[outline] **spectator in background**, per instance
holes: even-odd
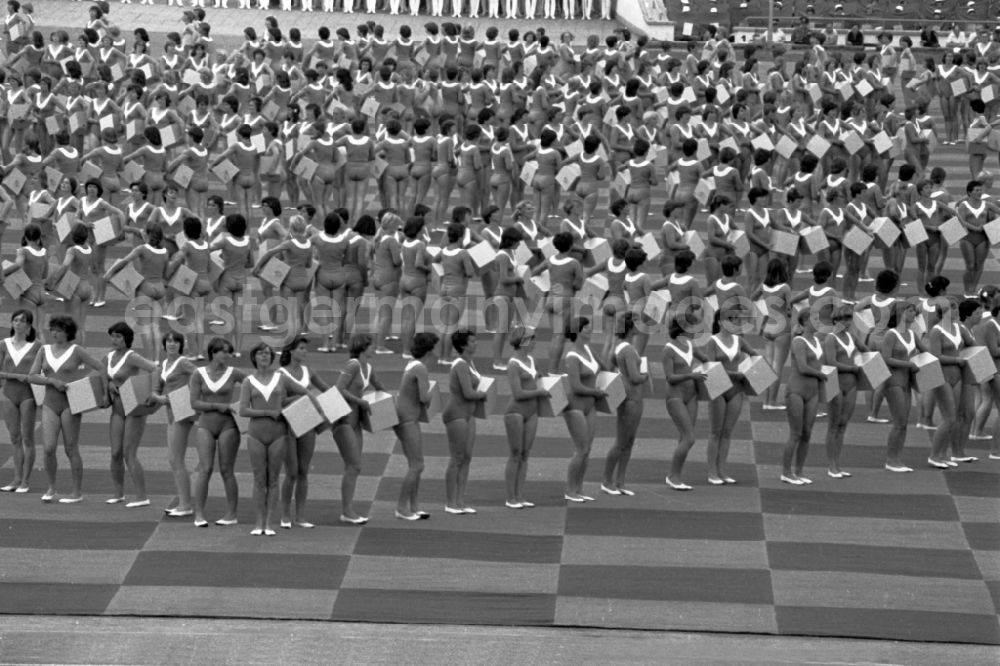
[[[798,25],[793,29],[791,37],[792,43],[799,44],[808,44],[811,31],[809,20],[806,16],[802,16]]]
[[[781,27],[778,19],[774,19],[771,34],[771,39],[773,43],[782,43],[787,41],[788,37]]]
[[[823,40],[819,43],[827,45],[837,45],[838,33],[833,23],[831,23],[826,26],[822,32]]]
[[[939,47],[939,42],[936,31],[930,26],[923,26],[920,33],[920,42],[922,47]]]
[[[952,23],[945,38],[944,45],[945,47],[959,49],[968,45],[968,39],[964,32],[960,28],[958,24]]]
[[[861,30],[859,24],[853,24],[847,35],[846,40],[848,44],[856,46],[864,46],[864,34]]]

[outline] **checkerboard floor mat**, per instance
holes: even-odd
[[[861,404],[848,430],[842,465],[855,475],[836,481],[824,475],[825,419],[818,420],[806,473],[816,481],[808,488],[780,485],[780,452],[788,433],[783,412],[763,412],[759,398],[748,400],[733,436],[730,471],[739,484],[716,488],[706,483],[707,410],[702,404],[695,445],[684,473],[693,492],[673,492],[663,482],[677,436],[661,397],[648,398],[628,477],[635,497],[612,497],[598,493],[603,458],[614,439],[614,417],[600,414],[585,487],[598,501],[570,506],[562,499],[566,468],[572,449],[562,419],[542,419],[530,463],[527,497],[538,505],[525,511],[504,508],[503,478],[507,447],[500,410],[505,406],[506,380],[502,377],[497,412],[479,422],[467,499],[477,515],[453,516],[443,512],[447,442],[440,419],[424,426],[426,468],[419,496],[432,518],[411,524],[394,519],[392,510],[407,464],[391,432],[367,435],[356,500],[371,522],[361,528],[338,523],[341,462],[329,432],[319,437],[311,474],[308,514],[316,529],[280,530],[275,538],[250,537],[253,514],[249,457],[243,446],[236,464],[241,493],[238,526],[195,529],[189,519],[166,518],[162,511],[173,492],[162,412],[151,417],[140,451],[153,506],[136,510],[103,504],[111,492],[106,411],[86,414],[81,439],[86,500],[77,506],[41,503],[45,474],[36,469],[30,494],[0,494],[0,612],[11,613],[297,618],[387,622],[585,626],[842,636],[1000,644],[1000,462],[987,460],[988,446],[976,441],[970,449],[981,461],[942,472],[924,466],[929,444],[927,432],[910,428],[904,459],[918,471],[900,476],[882,471],[887,426],[865,423]],[[125,315],[125,302],[110,290],[112,303],[88,316],[89,345],[102,353],[107,326]],[[965,159],[954,148],[940,156],[954,193],[964,191]],[[398,354],[375,359],[385,385],[396,387],[405,362]],[[308,364],[331,382],[347,357],[313,353]],[[225,507],[218,475],[211,483],[207,516],[218,519]],[[0,427],[0,479],[9,479],[12,464],[8,433]],[[961,261],[956,248],[948,260],[945,272],[959,285]],[[492,366],[487,339],[481,336],[477,361],[481,370]],[[60,490],[68,490],[68,466],[60,449]],[[1000,267],[991,259],[984,282],[1000,282]],[[5,256],[13,253],[17,233],[9,230],[4,240]],[[904,279],[914,293],[915,265],[911,256]],[[535,357],[547,357],[547,336],[543,327]],[[650,340],[649,355],[657,359],[663,334]],[[657,397],[662,395],[662,371],[653,363]]]

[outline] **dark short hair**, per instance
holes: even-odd
[[[234,349],[233,345],[226,339],[219,337],[214,337],[209,343],[207,347],[206,354],[209,361],[213,360],[214,355],[220,351],[226,351],[229,353],[233,353]]]
[[[276,356],[275,355],[274,350],[268,345],[266,343],[260,342],[251,349],[249,353],[250,362],[256,370],[258,367],[256,359],[256,355],[261,351],[265,351],[269,352],[272,364]]]
[[[247,222],[244,216],[240,214],[231,214],[226,216],[225,225],[227,232],[238,238],[245,236],[247,229]]]
[[[420,332],[415,335],[411,344],[410,353],[414,359],[420,359],[433,350],[439,341],[439,336],[433,332]]]
[[[571,342],[575,342],[578,334],[582,330],[590,323],[590,318],[582,316],[578,316],[571,319],[567,324],[565,328],[565,338]]]
[[[134,331],[125,321],[120,321],[111,325],[108,330],[108,335],[121,335],[123,338],[127,348],[131,349],[134,339]]]
[[[475,337],[475,333],[470,329],[459,329],[452,333],[451,338],[452,344],[456,352],[462,354],[469,345],[469,341]]]
[[[78,328],[76,323],[71,317],[64,315],[55,315],[49,321],[49,330],[53,329],[60,330],[64,332],[68,341],[74,341]]]
[[[168,341],[172,340],[179,343],[180,346],[179,351],[182,355],[185,348],[185,339],[184,335],[177,331],[173,330],[169,330],[163,337],[160,345],[165,349]]]
[[[298,348],[301,344],[307,344],[309,340],[305,335],[301,334],[296,336],[287,344],[283,348],[279,356],[279,365],[283,367],[289,365],[291,361],[291,352]]]
[[[363,352],[371,346],[373,341],[371,335],[356,333],[351,336],[349,343],[349,354],[351,358],[357,358]]]

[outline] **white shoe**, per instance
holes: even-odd
[[[669,477],[666,477],[665,481],[668,486],[675,490],[680,491],[687,491],[692,490],[692,486],[684,483],[675,483],[671,481]]]

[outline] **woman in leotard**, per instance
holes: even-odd
[[[639,229],[633,220],[628,216],[629,208],[628,202],[624,199],[614,199],[609,206],[610,218],[610,230],[612,239],[625,239],[631,243],[636,239],[639,234]]]
[[[878,347],[890,371],[891,375],[884,385],[885,398],[889,405],[892,424],[887,440],[887,457],[885,469],[892,472],[912,472],[913,470],[902,462],[901,455],[906,438],[907,427],[912,398],[913,375],[918,369],[911,359],[922,348],[920,340],[910,328],[917,316],[917,307],[912,303],[901,300],[893,302],[887,324],[887,330]]]
[[[295,438],[290,431],[285,460],[285,477],[281,487],[281,527],[289,530],[292,526],[292,504],[293,496],[295,501],[294,525],[308,529],[315,526],[306,519],[306,502],[308,494],[309,476],[317,435],[324,427],[320,427]],[[321,393],[327,391],[330,387],[318,374],[306,366],[304,362],[308,348],[308,340],[303,336],[296,336],[283,350],[279,358],[280,371],[305,391],[312,389]]]
[[[2,270],[2,275],[6,277],[20,269],[27,275],[32,284],[18,297],[18,307],[27,310],[32,313],[33,320],[38,320],[39,314],[45,301],[43,286],[48,275],[49,266],[46,249],[42,244],[43,239],[41,230],[37,225],[28,224],[25,228],[22,238],[22,247],[18,248],[14,262]]]
[[[250,534],[256,536],[273,536],[277,533],[271,527],[271,522],[276,513],[279,496],[279,476],[285,460],[289,429],[282,415],[282,409],[293,396],[309,395],[319,409],[318,405],[305,388],[284,373],[274,370],[275,353],[269,346],[259,342],[250,352],[250,359],[255,372],[246,376],[241,387],[239,412],[241,417],[248,418],[247,442],[254,479],[255,526]]]
[[[76,223],[70,235],[72,245],[65,254],[62,265],[58,268],[48,277],[47,285],[53,288],[49,291],[54,291],[69,271],[78,278],[78,283],[71,294],[62,294],[59,298],[64,298],[68,303],[68,312],[73,319],[84,324],[84,328],[80,332],[80,344],[86,345],[86,317],[83,306],[90,301],[92,294],[91,286],[88,277],[93,261],[92,256],[93,250],[89,243],[90,232],[84,224]]]
[[[811,309],[800,310],[797,316],[797,325],[800,333],[793,338],[790,347],[791,362],[786,389],[786,413],[789,424],[789,437],[783,452],[781,482],[793,485],[807,485],[813,482],[802,474],[810,443],[813,426],[819,409],[820,387],[826,380],[822,370],[824,355],[822,341],[818,338]]]
[[[197,433],[198,464],[195,470],[192,492],[195,527],[208,527],[205,512],[209,483],[217,457],[226,497],[226,513],[215,524],[225,526],[235,525],[237,520],[238,486],[234,468],[240,442],[240,432],[234,417],[237,387],[244,381],[245,373],[230,365],[234,347],[226,340],[216,337],[209,342],[206,351],[207,365],[199,368],[191,376],[189,387],[191,406],[198,414]]]
[[[978,457],[970,455],[966,451],[976,414],[976,393],[979,386],[971,372],[962,369],[962,389],[960,398],[956,404],[958,424],[958,435],[951,440],[951,455],[949,463],[968,463],[978,461]],[[980,343],[975,334],[983,315],[983,306],[979,299],[965,299],[958,306],[959,325],[963,340],[963,347],[978,346]],[[988,394],[983,399],[988,404]]]
[[[129,184],[129,204],[122,210],[128,216],[122,232],[133,237],[133,245],[141,244],[143,231],[151,218],[155,208],[148,200],[148,188],[145,183],[138,181]]]
[[[462,205],[466,206],[471,210],[481,210],[480,191],[480,175],[485,167],[479,148],[479,141],[482,134],[482,129],[479,125],[473,124],[465,129],[464,140],[456,149],[457,168],[455,178],[455,183],[459,189],[459,195]]]
[[[410,141],[402,135],[402,125],[398,120],[392,119],[387,122],[385,126],[386,134],[374,147],[375,154],[380,156],[387,164],[379,182],[381,186],[381,193],[389,207],[398,210],[402,210],[406,201],[406,191],[410,177],[411,163]]]
[[[409,149],[411,157],[409,164],[409,175],[413,192],[412,198],[406,202],[406,208],[401,210],[412,211],[416,205],[425,202],[431,186],[433,166],[437,159],[437,142],[435,137],[427,135],[431,125],[430,119],[422,116],[416,119],[413,124],[413,134],[409,139]]]
[[[136,493],[135,500],[125,504],[126,508],[136,508],[149,506],[150,502],[146,493],[144,470],[136,455],[145,429],[146,417],[157,408],[143,403],[126,415],[121,391],[122,387],[128,380],[142,372],[154,373],[158,366],[131,350],[135,332],[124,322],[116,322],[108,330],[111,341],[111,349],[106,358],[106,369],[104,379],[111,408],[109,428],[109,439],[111,446],[111,471],[113,494],[105,503],[112,504],[125,503],[124,476],[127,468]]]
[[[850,473],[841,468],[840,461],[846,429],[851,419],[856,405],[857,387],[860,368],[854,362],[855,353],[868,351],[867,347],[857,339],[850,329],[853,318],[853,309],[850,305],[844,304],[834,309],[831,321],[833,328],[823,341],[824,353],[824,364],[836,368],[839,391],[834,397],[827,393],[829,422],[825,444],[828,464],[828,476],[838,479],[851,477]]]
[[[741,306],[716,312],[712,328],[712,335],[704,350],[707,360],[721,362],[734,385],[709,403],[710,432],[708,442],[708,484],[715,485],[734,484],[738,481],[726,473],[726,464],[729,454],[732,431],[739,418],[744,400],[743,377],[737,368],[747,356],[756,354],[743,337],[748,314]]]
[[[326,353],[345,349],[346,315],[348,311],[347,294],[347,284],[348,280],[346,264],[351,244],[356,236],[336,212],[329,212],[324,219],[324,231],[313,234],[312,245],[315,250],[318,267],[316,274],[316,294],[321,297],[325,295],[331,300],[333,311],[333,327],[325,345],[317,350]]]
[[[178,186],[180,190],[184,191],[187,208],[192,211],[202,212],[204,208],[204,203],[209,187],[209,152],[202,144],[204,137],[204,133],[202,129],[196,126],[189,126],[186,132],[187,144],[167,166],[167,173],[172,174],[170,181]],[[177,170],[182,164],[193,172],[186,187],[181,187],[175,179]]]
[[[101,170],[100,181],[104,190],[104,194],[109,203],[113,203],[114,196],[118,196],[121,188],[120,174],[124,162],[122,148],[118,144],[118,134],[114,127],[108,127],[100,130],[101,145],[86,153],[81,158],[81,163],[85,164],[89,162]]]
[[[171,289],[175,304],[178,297],[182,296],[191,303],[193,309],[189,312],[186,308],[177,308],[172,312],[191,333],[192,346],[198,352],[197,360],[204,359],[200,352],[204,330],[205,308],[205,299],[213,290],[209,275],[210,252],[208,242],[204,239],[201,221],[195,217],[187,217],[182,224],[185,240],[176,254],[171,257],[166,270],[166,276],[172,280],[181,264],[195,273],[196,277],[190,292],[186,294],[177,294]]]
[[[438,334],[430,332],[422,332],[415,335],[410,352],[411,357],[403,371],[396,400],[396,408],[398,424],[393,427],[409,466],[401,484],[395,515],[398,519],[413,521],[429,518],[430,514],[419,510],[418,495],[421,474],[424,468],[423,443],[420,422],[428,422],[427,409],[432,399],[427,367],[421,360],[437,346]]]
[[[792,295],[788,277],[787,263],[786,259],[775,257],[768,262],[766,275],[763,284],[751,293],[751,298],[762,312],[763,320],[763,328],[761,332],[764,343],[764,357],[773,369],[784,368],[789,355],[792,325],[791,321],[792,307],[791,301]],[[779,381],[770,385],[764,394],[763,410],[784,410],[786,406],[779,402],[778,395],[781,382]]]
[[[487,393],[478,389],[483,378],[475,368],[473,360],[476,348],[475,332],[467,329],[460,329],[451,334],[451,345],[459,357],[450,365],[448,402],[442,414],[442,420],[446,430],[450,454],[450,460],[445,475],[446,499],[445,511],[450,514],[475,514],[476,510],[468,506],[465,500],[465,493],[476,434],[475,413],[479,403],[487,399]]]
[[[125,163],[138,162],[144,169],[142,180],[149,189],[151,201],[155,204],[160,201],[161,194],[165,186],[165,176],[169,157],[163,145],[159,129],[154,126],[148,126],[143,131],[143,136],[146,144],[122,158]]]
[[[765,207],[766,199],[771,193],[761,188],[751,188],[747,194],[750,207],[746,212],[745,230],[750,246],[750,252],[746,255],[747,267],[748,285],[751,292],[760,285],[766,271],[771,242],[771,230],[772,222],[770,209]]]
[[[571,158],[564,164],[577,163],[580,169],[580,175],[573,192],[583,201],[583,211],[582,220],[586,226],[593,218],[598,202],[601,185],[609,178],[611,173],[607,161],[597,152],[601,145],[601,139],[595,134],[589,134],[582,139],[583,151],[576,156]]]
[[[357,480],[361,470],[363,440],[362,425],[367,422],[370,406],[363,396],[372,390],[383,391],[383,386],[377,376],[371,363],[372,337],[366,334],[353,334],[349,344],[350,359],[344,367],[337,382],[336,386],[351,408],[351,413],[333,423],[333,436],[344,463],[344,472],[341,485],[341,522],[357,525],[365,524],[369,519],[355,512],[353,502]]]
[[[179,390],[184,390],[174,398],[185,396],[190,407],[190,393],[186,390],[189,385],[191,376],[198,370],[189,358],[184,356],[185,338],[181,333],[171,330],[164,335],[161,345],[164,352],[164,358],[159,365],[154,376],[153,402],[166,406],[168,450],[169,462],[177,493],[176,497],[170,502],[165,510],[165,514],[170,517],[188,517],[193,515],[191,488],[191,479],[185,461],[191,431],[197,415],[183,416],[178,419],[171,405],[171,394]]]
[[[493,369],[499,371],[507,370],[507,364],[502,360],[503,344],[508,337],[516,322],[520,325],[516,304],[517,291],[523,286],[524,278],[518,271],[517,261],[514,257],[514,248],[524,239],[520,230],[514,227],[507,227],[501,234],[494,266],[496,273],[496,284],[493,301],[498,313],[492,348]]]
[[[283,262],[289,266],[290,270],[281,286],[282,297],[294,301],[295,306],[289,314],[288,331],[289,335],[296,335],[306,330],[305,314],[313,279],[311,269],[313,258],[313,242],[309,236],[307,223],[301,216],[295,215],[289,221],[289,238],[266,252],[258,260],[253,273],[258,274],[272,257],[280,255]]]
[[[698,279],[689,273],[696,259],[694,253],[689,250],[682,250],[674,257],[674,272],[668,276],[667,288],[671,295],[668,315],[672,317],[678,314],[687,317],[692,313],[702,311],[704,295],[704,287]]]
[[[244,333],[245,309],[245,287],[249,271],[254,265],[254,255],[256,250],[247,235],[247,220],[241,214],[226,215],[225,233],[214,240],[210,245],[210,251],[220,250],[223,268],[219,277],[218,291],[220,295],[229,297],[234,307],[235,322],[233,335],[236,348],[235,357],[239,358]]]
[[[662,211],[664,218],[659,231],[658,238],[662,252],[659,259],[660,274],[666,276],[671,272],[676,255],[681,250],[690,250],[684,237],[684,231],[675,219],[671,219],[676,206],[669,199],[664,205]]]
[[[927,461],[933,468],[944,469],[958,465],[949,458],[949,446],[961,438],[961,426],[957,410],[962,403],[963,377],[966,360],[959,355],[965,344],[963,332],[958,321],[958,305],[956,301],[946,298],[940,307],[941,320],[932,326],[926,335],[926,345],[929,352],[938,358],[945,381],[943,385],[933,390],[934,402],[940,414],[941,419],[931,437],[931,450]]]
[[[307,157],[316,163],[316,169],[311,179],[308,183],[312,193],[312,199],[321,215],[337,205],[339,200],[336,188],[341,175],[340,170],[344,165],[336,140],[326,134],[326,124],[320,121],[314,126],[317,135],[311,140],[294,156],[289,165],[289,169],[295,170],[302,159]]]
[[[669,339],[664,348],[661,360],[664,372],[666,408],[678,430],[677,446],[671,460],[670,470],[665,479],[666,484],[676,491],[687,491],[693,488],[682,480],[683,467],[689,452],[696,440],[695,430],[698,414],[698,383],[704,381],[706,375],[694,371],[696,360],[702,361],[706,358],[701,350],[695,348],[692,339],[692,321],[683,316],[671,318],[668,331]]]
[[[512,205],[511,196],[513,182],[516,177],[515,170],[516,162],[508,140],[510,131],[507,127],[500,126],[495,130],[494,139],[490,148],[490,174],[488,183],[493,203],[498,209],[498,219],[503,219],[504,213]]]
[[[438,136],[435,141],[434,151],[435,163],[431,172],[431,178],[435,186],[435,200],[434,217],[435,221],[443,221],[456,179],[457,163],[456,159],[457,137],[453,136],[454,122],[450,120],[443,120],[440,125]]]
[[[162,205],[156,207],[150,217],[150,223],[157,225],[162,229],[163,243],[171,256],[176,253],[179,247],[185,240],[182,229],[182,223],[185,218],[197,216],[194,211],[178,204],[179,187],[169,182],[164,188]]]
[[[402,261],[401,248],[398,235],[403,220],[395,213],[387,213],[382,217],[381,224],[375,239],[372,254],[372,285],[378,298],[377,305],[377,316],[375,330],[375,354],[390,354],[394,352],[387,347],[387,342],[390,338],[393,314],[398,296]]]
[[[31,312],[23,309],[14,312],[11,318],[12,326],[11,333],[0,345],[0,377],[3,381],[3,394],[6,399],[0,406],[11,442],[13,465],[13,477],[10,483],[0,488],[0,492],[25,493],[29,491],[31,473],[34,467],[36,453],[35,444],[35,427],[37,404],[29,380],[29,372],[41,348],[41,343],[37,341]]]
[[[562,165],[562,155],[555,147],[558,137],[556,133],[549,128],[541,131],[539,146],[534,157],[538,166],[534,177],[530,185],[533,191],[534,206],[538,213],[538,219],[544,224],[548,219],[549,215],[555,211],[558,203],[558,185],[556,181],[556,176]]]
[[[407,350],[412,343],[417,321],[421,316],[423,306],[427,296],[428,276],[431,270],[431,258],[426,248],[424,241],[418,238],[424,227],[424,217],[410,217],[403,226],[403,240],[401,244],[402,267],[399,285],[399,291],[401,306],[401,337],[402,349]],[[408,354],[404,351],[403,356]]]
[[[476,269],[469,254],[463,247],[467,234],[467,228],[462,223],[451,223],[447,228],[447,245],[442,249],[438,259],[441,270],[439,294],[442,335],[439,359],[439,364],[452,365],[452,353],[451,338],[465,312],[469,279],[475,275]]]
[[[164,311],[164,301],[166,294],[166,280],[169,257],[167,249],[163,247],[163,232],[160,227],[151,222],[146,229],[145,237],[146,243],[133,249],[124,257],[114,262],[102,278],[107,281],[127,264],[135,262],[137,270],[143,278],[138,287],[136,296],[148,299],[152,312],[148,321],[139,323],[140,342],[145,349],[154,349],[159,317]]]
[[[569,462],[565,500],[576,503],[593,501],[592,497],[583,494],[583,483],[589,456],[595,433],[595,422],[596,400],[606,395],[604,391],[596,387],[596,378],[601,366],[588,345],[591,332],[590,320],[586,317],[573,317],[567,324],[563,336],[570,345],[562,358],[561,366],[566,375],[568,383],[566,393],[568,404],[562,415],[574,447],[574,453]]]
[[[342,147],[346,149],[345,180],[346,191],[345,196],[345,205],[349,211],[351,220],[357,220],[364,212],[369,180],[372,174],[371,170],[375,155],[374,148],[374,141],[367,134],[367,125],[365,119],[357,119],[351,122],[351,134],[343,136],[336,144],[338,148]]]
[[[47,231],[46,226],[41,220],[31,218],[30,205],[36,202],[40,196],[47,201],[54,196],[43,189],[42,182],[42,156],[39,150],[38,141],[28,137],[22,150],[16,154],[10,162],[0,168],[0,173],[5,178],[16,170],[23,174],[26,180],[19,194],[13,198],[18,210],[27,221],[36,223],[43,227],[43,232]],[[51,237],[51,233],[46,233],[46,237]],[[0,125],[4,121],[0,117]],[[47,183],[50,187],[55,184]]]
[[[87,226],[90,232],[90,241],[93,249],[91,273],[97,283],[94,293],[94,307],[99,308],[105,305],[106,281],[100,279],[104,274],[108,243],[101,245],[96,243],[94,225],[103,218],[114,218],[117,222],[117,229],[124,229],[126,218],[125,213],[118,208],[111,205],[103,198],[103,187],[99,179],[89,179],[85,185],[85,194],[79,200],[79,215],[81,222]],[[119,236],[116,242],[122,238],[122,234],[119,230]]]
[[[625,487],[626,472],[643,412],[643,402],[644,388],[650,377],[647,369],[643,371],[643,360],[635,347],[630,344],[629,340],[635,331],[635,320],[631,313],[625,313],[617,322],[615,333],[617,341],[611,354],[609,366],[620,373],[625,392],[625,398],[617,409],[615,442],[606,457],[601,488],[602,492],[612,495],[631,496],[635,493]]]
[[[583,270],[578,260],[568,254],[573,246],[572,234],[565,232],[560,232],[553,237],[552,244],[558,253],[532,269],[532,273],[536,275],[548,270],[549,275],[550,291],[545,295],[546,309],[550,316],[553,337],[550,343],[549,367],[552,372],[557,366],[558,362],[563,356],[563,332],[568,329],[573,314],[573,306],[576,294],[582,286],[584,278]]]
[[[705,262],[705,272],[706,282],[712,286],[721,276],[721,262],[728,255],[733,253],[734,246],[728,239],[729,234],[735,229],[732,217],[735,212],[735,203],[720,195],[714,195],[709,202],[708,232]]]
[[[229,157],[237,170],[235,176],[228,184],[229,192],[245,219],[251,219],[251,201],[256,201],[260,198],[259,166],[260,156],[256,149],[251,141],[252,129],[248,124],[241,124],[236,130],[237,140],[211,162],[213,169]]]
[[[653,160],[649,158],[650,143],[645,139],[639,138],[634,141],[632,149],[632,158],[625,165],[630,178],[625,197],[630,206],[631,216],[640,232],[644,228],[649,212],[652,188],[656,182],[656,170]]]
[[[874,321],[874,325],[864,342],[871,350],[880,350],[887,332],[892,313],[897,300],[894,295],[899,285],[899,275],[889,269],[878,272],[875,282],[875,293],[857,303],[854,307],[855,312],[863,312],[868,309]],[[878,415],[887,385],[883,384],[871,392],[869,398],[869,413],[866,421],[872,423],[889,423],[888,419],[880,418]]]
[[[260,206],[263,219],[256,231],[256,239],[259,250],[263,255],[287,239],[288,234],[281,220],[282,208],[281,200],[272,196],[266,196],[261,199]],[[277,307],[274,298],[278,293],[282,284],[276,286],[265,280],[261,284],[265,303],[261,310],[261,323],[257,326],[261,331],[277,331]],[[259,276],[259,271],[266,263],[258,260],[254,273]]]
[[[530,354],[534,344],[535,331],[519,324],[510,332],[510,343],[513,353],[507,366],[507,374],[511,394],[511,398],[504,415],[504,425],[509,447],[509,456],[505,470],[506,493],[507,497],[506,506],[513,509],[530,508],[535,504],[524,499],[528,459],[535,440],[538,423],[539,400],[548,397],[548,392],[537,385],[538,374],[534,359]]]
[[[290,183],[289,200],[297,202],[299,198],[296,190],[294,177],[289,178],[286,166],[285,148],[286,144],[283,139],[277,123],[273,121],[268,121],[263,124],[262,134],[265,141],[265,149],[259,163],[261,180],[266,183],[266,191],[268,195],[276,198],[280,197],[286,185]],[[291,146],[290,142],[286,145]]]
[[[70,462],[73,489],[71,495],[58,499],[61,504],[73,504],[83,501],[82,487],[83,463],[78,446],[79,432],[82,414],[71,414],[66,392],[68,383],[81,378],[81,366],[86,366],[103,378],[104,366],[82,347],[74,344],[77,328],[76,323],[69,317],[58,315],[49,319],[49,344],[43,346],[31,367],[28,382],[44,386],[45,395],[42,410],[42,426],[44,466],[48,482],[47,490],[41,498],[43,502],[49,503],[55,501],[57,467],[56,452],[59,436],[62,435],[64,450]],[[98,408],[107,407],[106,392],[103,387],[98,393]]]
[[[963,274],[963,288],[967,298],[975,294],[981,279],[990,243],[982,227],[996,216],[1000,215],[1000,207],[983,199],[983,182],[973,179],[966,186],[967,198],[956,205],[956,213],[968,233],[959,242],[965,266]]]

